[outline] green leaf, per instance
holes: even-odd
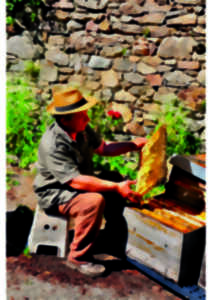
[[[14,20],[11,16],[7,16],[9,17],[6,17],[6,21],[7,25],[11,25],[14,24]]]

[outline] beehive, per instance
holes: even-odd
[[[174,166],[164,194],[150,200],[148,204],[140,208],[129,207],[125,208],[124,215],[128,224],[128,233],[127,256],[157,271],[166,277],[172,279],[180,284],[197,284],[199,277],[204,253],[205,243],[205,231],[206,226],[204,200],[204,180],[186,171],[178,166]]]

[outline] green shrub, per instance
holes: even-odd
[[[6,140],[7,154],[11,155],[15,155],[19,160],[19,166],[23,168],[36,161],[37,157],[37,153],[39,141],[46,127],[46,125],[49,121],[49,117],[45,111],[41,107],[40,102],[36,99],[34,90],[25,79],[19,79],[16,77],[12,79],[8,77],[7,86],[7,113],[6,115],[7,119]]]
[[[157,128],[162,124],[166,124],[167,132],[167,153],[168,157],[174,154],[196,154],[200,151],[201,143],[201,139],[195,136],[193,132],[192,133],[189,127],[189,123],[192,121],[188,117],[190,110],[184,106],[182,102],[178,98],[174,98],[167,103],[163,104],[161,111],[157,115],[155,120],[158,124]]]
[[[37,11],[40,6],[41,6],[42,2],[42,0],[7,0],[6,2],[7,16],[6,21],[8,25],[14,24],[16,18],[18,19],[19,17],[23,18],[26,22],[28,21],[31,22],[35,22],[37,17]],[[27,25],[31,23],[27,23],[26,23]],[[25,9],[28,8],[27,10]]]
[[[113,157],[105,157],[94,154],[93,159],[94,166],[95,170],[99,170],[116,171],[123,175],[125,177],[131,179],[136,179],[137,174],[138,160],[137,156],[132,154],[128,156],[127,154]]]
[[[107,141],[115,141],[116,137],[115,132],[123,132],[123,121],[121,116],[119,117],[119,112],[110,111],[111,115],[105,114],[105,108],[103,104],[98,104],[88,111],[91,126],[100,133],[103,139]],[[138,165],[138,155],[135,153],[130,153],[114,157],[104,157],[94,154],[93,158],[94,168],[97,170],[104,170],[117,171],[123,175],[131,179],[135,179],[137,172],[136,170]],[[117,114],[117,118],[112,117]]]

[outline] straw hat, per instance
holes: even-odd
[[[88,109],[97,103],[97,99],[95,97],[86,95],[86,96],[81,94],[81,93],[77,88],[73,87],[59,88],[53,89],[53,98],[52,102],[48,105],[47,110],[50,114],[57,115],[62,115],[67,114],[74,113]]]

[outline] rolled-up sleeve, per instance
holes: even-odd
[[[78,151],[71,146],[64,142],[59,142],[52,150],[48,156],[47,157],[47,161],[48,169],[58,181],[62,184],[63,184],[69,181],[80,174],[79,167],[79,155]]]

